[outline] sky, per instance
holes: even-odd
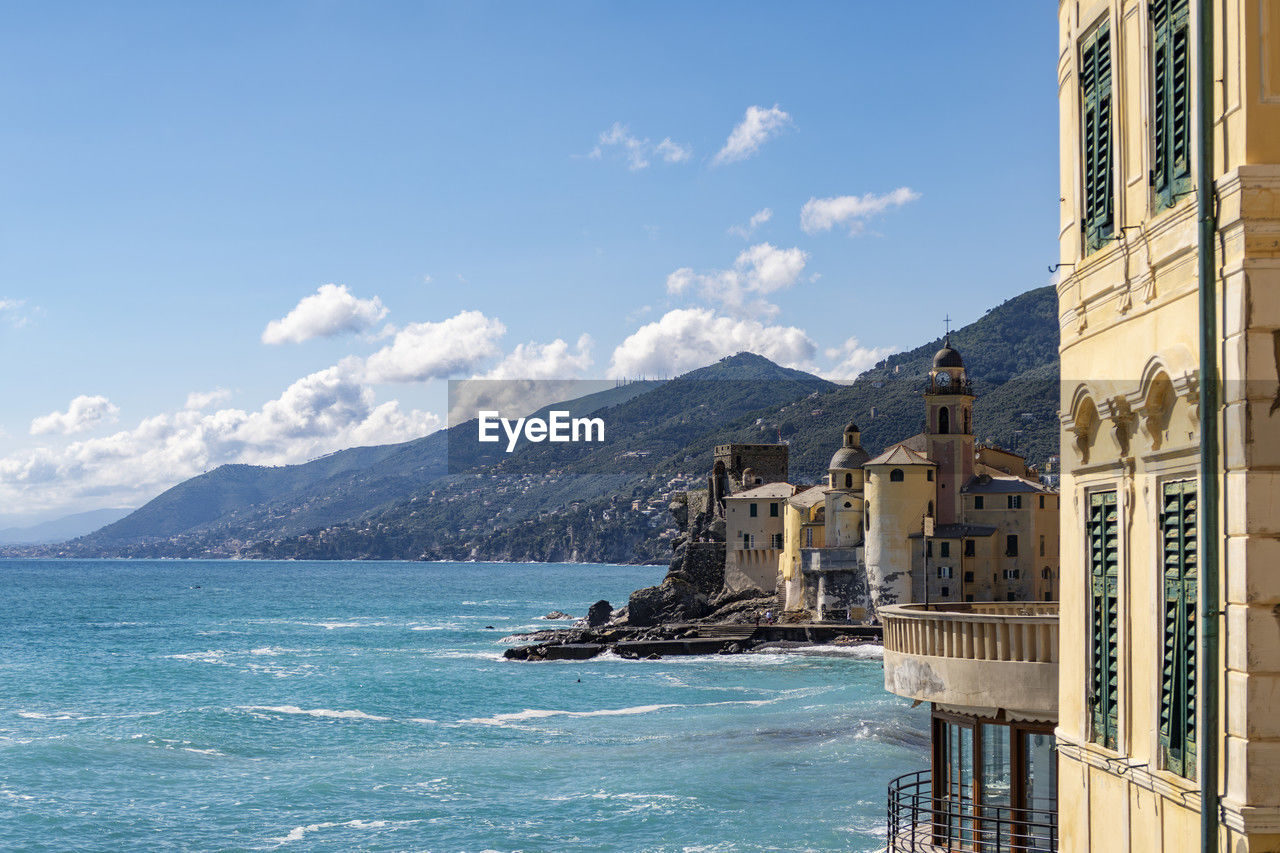
[[[179,481],[226,463],[290,464],[348,446],[408,440],[444,425],[448,378],[618,378],[674,375],[745,349],[835,379],[849,379],[893,351],[916,346],[1024,291],[1045,284],[1057,251],[1056,23],[1053,9],[1037,3],[438,3],[268,2],[246,3],[40,3],[9,8],[0,36],[0,158],[0,394],[0,524],[28,523],[105,506],[137,506]]]

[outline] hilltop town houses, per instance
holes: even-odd
[[[777,593],[779,611],[816,620],[861,618],[884,607],[909,602],[1055,601],[1058,581],[1058,496],[1020,456],[996,447],[975,444],[974,395],[961,355],[947,340],[935,356],[923,392],[925,432],[898,441],[873,458],[862,448],[859,427],[852,422],[846,426],[822,484],[802,488],[787,482],[786,445],[726,445],[717,449],[711,489],[725,520],[725,591],[731,594],[754,590]]]

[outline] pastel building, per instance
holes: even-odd
[[[1060,284],[1062,394],[1061,623],[1059,714],[1059,817],[1062,849],[1104,851],[1280,851],[1280,427],[1280,41],[1280,5],[1270,0],[1060,0],[1057,69],[1060,115]]]

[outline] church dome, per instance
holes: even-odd
[[[949,341],[935,355],[933,361],[934,368],[962,368],[964,365],[961,357],[958,351],[951,347]]]
[[[828,468],[830,470],[839,470],[861,469],[865,462],[869,460],[869,454],[860,446],[854,447],[843,447],[837,450],[831,459]]]

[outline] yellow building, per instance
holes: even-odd
[[[1276,380],[1280,361],[1280,42],[1270,36],[1280,24],[1280,4],[1272,0],[1060,0],[1058,73],[1061,129],[1060,305],[1062,390],[1061,647],[1058,727],[1060,843],[1063,850],[1186,851],[1214,848],[1231,852],[1280,850],[1280,406]],[[1220,374],[1209,368],[1208,399],[1201,389],[1201,311],[1209,318],[1206,352],[1220,363]],[[1214,467],[1200,480],[1202,432]],[[1204,58],[1199,50],[1201,26],[1215,48]]]
[[[923,390],[926,431],[893,445],[872,460],[861,446],[860,431],[852,422],[844,428],[841,446],[830,460],[821,506],[817,486],[788,499],[782,551],[778,560],[780,608],[794,614],[804,610],[815,619],[845,619],[854,614],[906,602],[1055,601],[1058,579],[1058,496],[1019,455],[995,447],[976,447],[972,411],[974,396],[960,353],[947,340],[936,354]]]

